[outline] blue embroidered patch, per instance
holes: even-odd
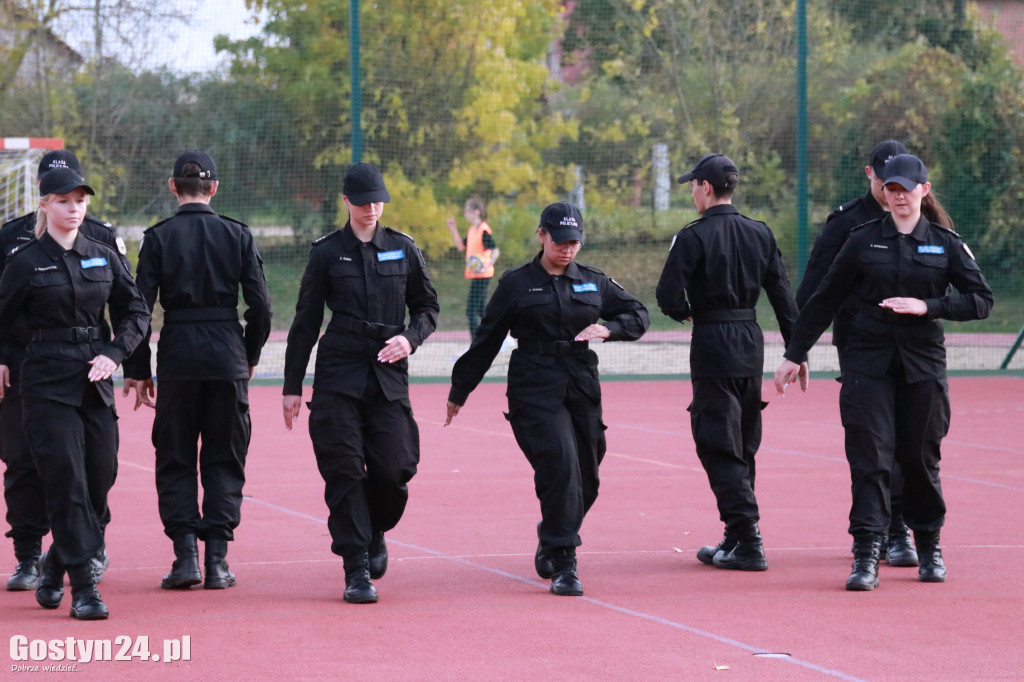
[[[941,254],[945,253],[944,246],[940,245],[918,245],[918,253],[937,254]]]
[[[578,284],[574,284],[573,287],[574,292],[578,293],[585,292],[597,292],[598,290],[596,283],[588,282],[589,283]]]
[[[395,250],[393,251],[380,252],[376,255],[379,262],[400,260],[406,256],[403,250]]]
[[[90,269],[88,268],[107,266],[108,264],[107,260],[102,257],[98,257],[90,259],[81,261],[81,265],[82,269]]]

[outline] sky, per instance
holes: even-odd
[[[163,8],[189,15],[189,23],[169,22],[164,26],[151,26],[149,32],[153,47],[140,57],[137,65],[149,70],[165,66],[179,73],[210,72],[228,64],[227,55],[216,55],[213,45],[214,36],[223,33],[236,40],[259,34],[260,26],[251,21],[252,13],[246,9],[244,0],[178,0],[177,2],[165,3]],[[76,15],[75,28],[69,30],[67,26],[58,27],[58,34],[72,47],[87,56],[91,55],[93,38],[91,30],[78,30],[82,25],[82,16]],[[104,53],[108,55],[113,51],[127,56],[130,50],[116,48],[104,48]],[[122,57],[131,61],[136,57]]]
[[[251,22],[251,14],[245,7],[244,0],[201,0],[198,4],[199,10],[193,13],[190,24],[186,26],[176,26],[167,33],[174,33],[157,42],[159,46],[153,53],[156,64],[170,66],[183,73],[208,71],[215,66],[226,64],[227,58],[224,54],[216,55],[213,46],[214,36],[224,33],[233,39],[245,38],[259,33],[260,27]]]

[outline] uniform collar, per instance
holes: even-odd
[[[212,207],[208,204],[200,202],[181,204],[179,207],[178,213],[194,212],[210,213],[214,213]]]
[[[568,265],[564,274],[560,276],[575,280],[583,280],[578,266],[574,260]],[[541,250],[533,260],[532,263],[537,269],[545,275],[552,278],[556,275],[551,275],[543,266],[540,261],[543,254]]]
[[[732,203],[727,203],[725,204],[718,204],[708,207],[703,213],[702,217],[717,215],[739,214],[738,210]]]
[[[922,213],[916,226],[909,236],[919,242],[923,242],[927,241],[929,228],[930,223]],[[882,236],[891,238],[900,234],[890,213],[888,213],[882,222]]]
[[[44,232],[37,240],[43,250],[52,260],[56,261],[63,257],[66,251],[73,251],[78,252],[78,248],[80,240],[84,239],[83,235],[79,232],[70,250],[65,250],[48,232]]]
[[[875,217],[883,217],[889,213],[886,209],[881,206],[869,188],[862,200],[869,214]]]

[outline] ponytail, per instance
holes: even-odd
[[[955,230],[954,224],[952,219],[939,201],[936,192],[932,191],[923,197],[921,205],[921,213],[931,222],[936,223],[951,230]]]
[[[39,208],[36,213],[35,236],[38,240],[46,232],[47,222],[47,216],[45,212]],[[55,195],[51,194],[47,194],[40,198],[40,206],[51,203]]]

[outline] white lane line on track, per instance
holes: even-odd
[[[589,597],[583,596],[578,599],[602,608],[679,630],[753,653],[766,653],[770,650],[716,634],[675,621]],[[439,559],[444,559],[516,581],[536,586],[540,588],[548,588],[547,584],[475,562],[467,558],[452,555],[418,546],[389,539],[395,545],[415,550]],[[780,660],[835,678],[857,682],[862,682],[861,679],[836,670],[829,669],[801,659],[791,657]],[[326,520],[247,496],[249,501],[292,515],[316,521],[326,526]]]

